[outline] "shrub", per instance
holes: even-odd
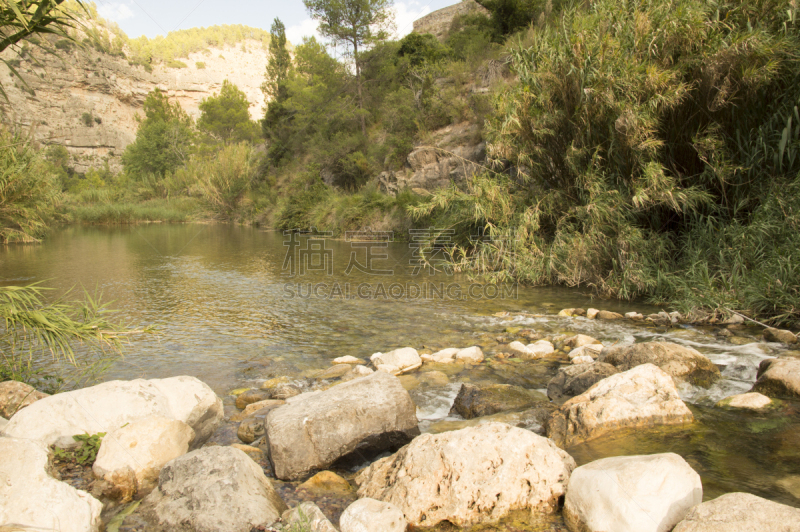
[[[254,180],[259,163],[259,155],[251,146],[245,143],[225,145],[213,158],[202,165],[197,166],[198,185],[204,201],[209,208],[218,215],[229,218],[237,208]]]
[[[198,61],[195,64],[197,70],[205,69],[206,68],[206,64],[207,63]]]

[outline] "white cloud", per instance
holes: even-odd
[[[98,13],[104,18],[118,22],[124,20],[134,17],[134,13],[127,4],[117,2],[113,2],[111,3],[104,3],[97,7]]]
[[[410,33],[413,29],[413,22],[418,19],[431,12],[430,6],[420,7],[420,3],[416,1],[412,0],[407,2],[397,2],[394,4],[396,31],[395,37],[401,38]]]
[[[322,40],[318,30],[319,23],[311,18],[307,18],[298,24],[291,26],[286,29],[286,35],[289,42],[296,46],[297,45],[302,44],[302,38],[314,36],[318,41]]]

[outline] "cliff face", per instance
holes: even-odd
[[[37,51],[35,47],[21,57],[6,49],[3,59],[20,62],[16,69],[23,77],[31,90],[26,89],[4,64],[0,64],[0,79],[10,101],[1,104],[4,123],[32,130],[35,138],[43,144],[59,144],[65,146],[72,156],[71,164],[79,173],[93,167],[102,167],[106,159],[113,170],[120,170],[120,157],[125,147],[134,140],[137,128],[136,113],[142,114],[142,105],[147,94],[157,87],[179,102],[191,117],[198,118],[200,100],[218,92],[225,78],[237,85],[249,97],[251,118],[263,117],[264,96],[260,89],[269,55],[258,41],[244,41],[234,46],[215,48],[193,54],[187,59],[181,59],[189,67],[176,69],[158,65],[149,74],[142,66],[130,66],[126,59],[101,53],[89,48],[77,48],[61,52],[59,57]],[[84,113],[91,115],[91,121],[84,123]],[[204,63],[205,68],[198,68],[197,61]]]
[[[451,26],[452,22],[455,17],[475,12],[481,12],[488,15],[488,11],[473,0],[464,0],[456,4],[434,11],[423,17],[413,22],[413,32],[421,34],[429,33],[437,37],[440,41],[445,39]]]

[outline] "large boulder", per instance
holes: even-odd
[[[94,475],[116,485],[116,480],[125,478],[124,470],[131,470],[135,476],[137,492],[147,492],[155,486],[161,469],[167,462],[188,452],[190,443],[194,438],[194,432],[190,426],[181,421],[154,416],[134,421],[107,434],[103,439],[93,466]]]
[[[672,378],[653,364],[643,364],[625,372],[616,374],[600,381],[583,393],[569,400],[547,421],[547,436],[564,446],[594,438],[621,428],[651,427],[656,425],[688,423],[694,419],[692,413],[680,398]]]
[[[49,395],[38,391],[28,384],[16,381],[5,381],[0,383],[0,417],[10,418],[17,412],[35,402],[48,396]]]
[[[325,469],[339,459],[355,452],[365,455],[386,450],[396,450],[419,434],[416,407],[397,377],[378,371],[370,375],[343,383],[323,392],[305,394],[292,398],[287,404],[268,413],[265,426],[270,448],[270,456],[277,477],[286,480],[299,479],[317,470]]]
[[[602,351],[599,360],[613,365],[622,371],[647,363],[655,365],[671,376],[679,380],[687,381],[695,385],[707,387],[720,378],[720,371],[708,358],[692,348],[668,342],[647,342],[634,344],[628,346],[607,348]]]
[[[158,532],[249,532],[253,527],[273,524],[287,508],[260,467],[242,451],[231,447],[209,446],[191,452],[169,462],[161,471],[157,488],[143,500],[138,512],[148,525],[147,531]]]
[[[429,527],[446,520],[458,526],[468,526],[483,522],[498,520],[513,510],[528,510],[532,513],[555,511],[576,463],[567,453],[556,447],[552,441],[526,430],[500,423],[488,423],[478,426],[434,435],[426,434],[417,438],[394,455],[377,461],[360,473],[356,479],[359,497],[369,497],[393,504],[400,508],[411,526]]]
[[[755,392],[733,395],[725,398],[719,401],[715,406],[726,408],[735,408],[753,410],[761,410],[770,406],[773,405],[773,401],[768,397],[762,394]]]
[[[376,369],[394,375],[398,375],[419,368],[422,364],[422,360],[416,349],[409,347],[394,350],[387,353],[378,352],[371,355],[370,359]]]
[[[356,501],[346,508],[340,518],[340,526],[341,532],[405,532],[407,528],[407,523],[402,511],[392,504],[369,498],[363,498]]]
[[[48,447],[41,441],[5,438],[0,438],[0,489],[0,524],[12,524],[37,530],[57,530],[63,532],[95,532],[99,530],[102,504],[87,493],[72,487],[51,477],[47,472],[48,462]]]
[[[678,525],[674,528],[673,532],[800,532],[800,509],[773,502],[751,494],[735,492],[723,495],[713,500],[705,502],[694,507]]]
[[[778,329],[774,328],[766,328],[763,332],[764,339],[769,342],[781,342],[787,344],[796,344],[798,340],[797,336],[789,330]]]
[[[757,380],[751,391],[760,393],[769,397],[776,398],[786,398],[795,399],[800,398],[800,359],[790,358],[780,358],[776,359],[765,359],[760,363],[757,375]]]
[[[596,383],[612,375],[619,373],[619,369],[609,364],[600,362],[596,362],[592,364],[585,364],[560,367],[558,373],[550,381],[547,386],[547,396],[554,401],[560,402],[566,399],[583,393]]]
[[[337,532],[335,527],[327,518],[319,507],[312,502],[302,502],[297,506],[283,513],[282,518],[285,527],[288,527],[288,531],[299,530],[306,532]]]
[[[5,434],[14,437],[41,440],[47,444],[67,447],[76,445],[72,435],[103,432],[109,433],[125,425],[146,417],[157,416],[181,421],[189,425],[196,434],[190,446],[196,447],[208,439],[223,418],[223,403],[206,384],[193,377],[182,376],[163,379],[120,381],[109,381],[95,386],[49,396],[34,403],[17,413],[6,426]]]
[[[450,413],[457,413],[466,419],[470,419],[502,412],[527,409],[539,402],[547,402],[547,398],[542,393],[516,386],[507,384],[476,385],[466,383],[462,384]]]
[[[567,490],[563,513],[566,524],[572,532],[668,532],[682,519],[692,507],[702,502],[702,485],[700,477],[683,458],[673,453],[643,456],[624,456],[601,459],[579,467],[573,471]]]

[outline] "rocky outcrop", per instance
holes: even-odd
[[[444,40],[448,34],[453,20],[458,16],[480,12],[488,15],[488,11],[473,0],[466,0],[432,12],[418,19],[413,22],[413,32],[421,34],[430,33],[440,40]]]
[[[417,438],[394,455],[377,461],[357,476],[358,495],[390,503],[401,509],[410,525],[417,527],[429,527],[446,520],[460,527],[498,520],[513,510],[527,510],[533,513],[555,511],[575,465],[574,460],[551,441],[526,430],[499,423],[488,423],[483,425],[435,435],[426,434]]]
[[[656,365],[665,372],[680,381],[687,381],[695,385],[708,387],[720,378],[720,371],[709,359],[694,349],[669,342],[648,342],[619,347],[604,348],[598,360],[614,365],[623,372],[639,365],[648,363]]]
[[[85,492],[74,488],[51,477],[47,472],[48,462],[48,447],[39,441],[2,437],[0,441],[0,482],[0,524],[12,524],[36,530],[57,530],[63,532],[98,532],[100,524],[101,503]]]
[[[543,394],[517,386],[506,384],[476,385],[465,383],[460,388],[450,413],[456,413],[466,419],[470,419],[489,415],[501,412],[527,409],[540,402],[547,402],[547,398]]]
[[[394,195],[399,191],[407,188],[420,191],[428,191],[448,187],[454,183],[458,185],[463,184],[467,177],[479,172],[486,156],[486,146],[481,137],[480,128],[477,124],[462,122],[433,132],[430,141],[424,145],[418,145],[407,157],[405,167],[399,170],[382,172],[378,177],[381,189],[389,194]]]
[[[560,445],[565,446],[594,438],[621,428],[650,427],[657,425],[687,423],[693,420],[692,413],[680,398],[672,378],[653,364],[644,364],[622,373],[618,373],[600,381],[583,393],[569,400],[548,420],[547,435]]]
[[[171,460],[187,453],[191,442],[194,438],[194,431],[185,422],[154,416],[137,420],[107,434],[103,439],[93,466],[94,475],[116,485],[116,479],[126,478],[125,470],[132,471],[136,481],[135,490],[140,493],[149,492],[155,485],[162,467]],[[124,486],[118,486],[120,491],[124,491]]]
[[[207,440],[223,418],[223,403],[206,384],[193,377],[182,376],[163,379],[120,381],[111,381],[95,386],[49,396],[34,403],[17,413],[6,426],[5,434],[14,437],[42,440],[45,444],[66,447],[75,446],[73,435],[83,434],[108,433],[141,419],[153,416],[182,421],[190,426],[196,434],[190,446],[195,447]]]
[[[790,358],[781,358],[777,359],[765,359],[760,363],[757,375],[757,380],[751,391],[760,393],[769,397],[776,398],[784,398],[795,399],[800,398],[800,359]]]
[[[273,524],[287,508],[264,474],[262,469],[242,451],[231,447],[210,446],[191,452],[168,463],[161,472],[157,489],[145,498],[138,511],[148,525],[147,531],[160,532],[249,532],[253,527]]]
[[[272,411],[266,419],[266,435],[269,442],[271,460],[278,478],[288,480],[299,479],[317,470],[325,469],[339,459],[357,451],[364,456],[386,450],[396,450],[419,434],[415,407],[408,393],[397,378],[378,370],[371,375],[343,383],[323,392],[307,393],[291,399],[287,404]]]
[[[574,470],[570,479],[566,495],[563,514],[565,521],[572,532],[668,532],[683,518],[692,507],[702,502],[702,486],[700,477],[683,458],[673,452],[655,455],[614,457],[598,460],[582,466]]]
[[[134,141],[138,124],[135,116],[142,113],[142,105],[147,94],[155,88],[165,91],[171,99],[178,101],[185,111],[195,119],[200,116],[199,103],[205,98],[219,92],[224,80],[229,79],[247,95],[252,119],[262,118],[265,99],[261,89],[268,56],[260,41],[246,40],[234,46],[212,47],[183,59],[188,68],[171,68],[158,64],[148,73],[143,67],[130,65],[126,59],[95,51],[90,47],[76,47],[60,52],[60,57],[42,52],[31,46],[21,56],[9,49],[2,54],[3,59],[20,62],[16,69],[22,75],[30,90],[9,76],[10,71],[5,64],[0,64],[0,76],[12,82],[2,84],[9,98],[4,108],[4,122],[31,128],[35,137],[44,144],[61,144],[71,153],[71,166],[81,173],[92,167],[101,167],[107,159],[113,171],[120,169],[120,157],[126,146]],[[81,119],[84,112],[92,118],[86,123]],[[202,62],[205,68],[197,69],[196,62]]]
[[[0,383],[0,416],[9,419],[17,412],[22,409],[39,400],[48,396],[47,394],[40,392],[28,384],[16,381],[5,381]]]
[[[612,365],[600,362],[590,364],[585,364],[561,367],[556,375],[547,385],[547,396],[554,401],[560,402],[566,399],[583,393],[596,383],[606,378],[619,372],[619,370]]]
[[[682,521],[674,528],[674,532],[800,532],[800,509],[773,502],[751,494],[738,492],[723,495],[713,500],[705,502],[694,507]]]
[[[340,526],[341,532],[405,532],[407,528],[407,523],[402,511],[392,504],[368,498],[362,498],[347,507],[340,518]]]

